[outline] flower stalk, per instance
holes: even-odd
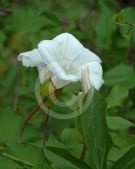
[[[85,143],[84,142],[83,146],[80,156],[80,160],[82,160],[83,161],[85,157],[87,151],[87,147]]]

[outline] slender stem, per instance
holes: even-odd
[[[82,160],[83,161],[85,157],[87,149],[87,148],[86,144],[83,144],[83,146],[80,156],[80,160]]]
[[[22,135],[26,126],[27,126],[27,124],[29,121],[33,116],[34,115],[40,110],[40,106],[39,106],[35,108],[34,108],[27,118],[25,122],[23,124],[20,131],[20,136],[19,140],[20,144],[22,140]]]

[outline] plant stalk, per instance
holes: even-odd
[[[84,142],[83,146],[80,156],[80,160],[82,160],[83,161],[85,157],[87,149],[87,147],[85,143]]]

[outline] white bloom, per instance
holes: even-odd
[[[89,50],[84,47],[72,34],[67,33],[63,33],[50,40],[44,40],[39,43],[37,49],[30,51],[22,53],[18,56],[18,60],[22,62],[24,66],[29,67],[29,66],[34,67],[36,66],[38,68],[40,81],[42,84],[46,79],[51,78],[52,81],[56,89],[64,87],[67,84],[71,82],[80,81],[83,79],[82,76],[82,68],[84,65],[88,67],[87,68],[89,74],[87,81],[89,81],[90,85],[91,86],[98,90],[101,86],[103,84],[102,73],[101,61],[98,56]]]

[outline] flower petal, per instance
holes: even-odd
[[[56,42],[48,41],[41,41],[43,42],[39,43],[38,48],[39,52],[42,57],[45,64],[47,64],[48,67],[50,72],[53,74],[53,78],[52,78],[54,85],[58,86],[57,85],[58,78],[59,80],[68,81],[75,81],[79,78],[75,76],[77,75],[67,74],[66,73],[59,60],[57,61],[58,58],[60,53],[59,52],[59,46]]]
[[[22,61],[23,65],[27,67],[31,66],[30,67],[38,66],[42,64],[42,59],[37,49],[34,49],[34,50],[22,53],[18,56],[18,60],[21,61]]]
[[[58,44],[49,40],[47,40],[40,42],[38,45],[38,50],[43,59],[44,64],[46,64],[52,73],[57,74],[55,75],[59,74],[63,74],[63,71],[61,67],[60,66],[59,62],[57,62],[57,56],[59,56],[59,48]]]
[[[47,66],[46,65],[42,65],[37,67],[38,68],[39,78],[41,84],[45,82],[44,81],[50,78],[51,76],[51,74]]]
[[[101,63],[102,62],[98,56],[96,54],[89,50],[85,48],[82,53],[78,56],[74,62],[74,63],[78,63],[78,64],[82,65],[89,62],[97,62]]]
[[[45,40],[41,41],[38,45],[38,50],[40,54],[41,56],[42,54],[43,62],[46,64],[51,64],[53,60],[54,61],[60,61],[59,57],[60,55],[60,48],[58,43],[54,42],[51,40]]]
[[[96,62],[90,62],[86,65],[88,66],[89,78],[91,87],[92,86],[97,90],[99,90],[102,85],[104,82],[104,80],[102,78],[103,71],[100,63]]]
[[[84,49],[83,45],[79,42],[79,40],[75,38],[72,34],[68,33],[63,33],[59,35],[54,38],[53,41],[58,43],[60,47],[60,57],[59,59],[63,61],[68,63],[68,65],[72,64],[76,58],[77,57],[81,54]]]
[[[51,78],[52,81],[56,89],[62,88],[66,85],[70,83],[71,81],[60,79],[57,77],[55,76]]]

